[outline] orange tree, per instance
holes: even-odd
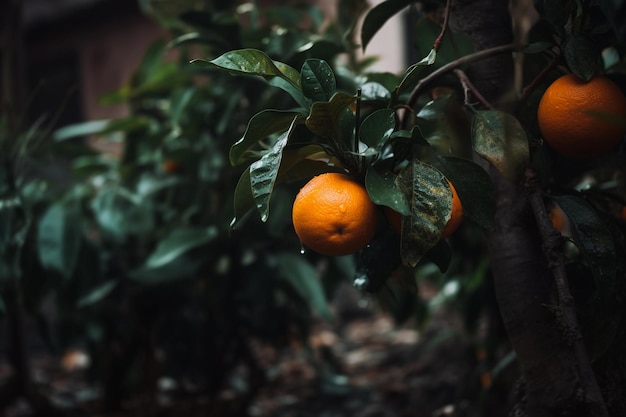
[[[336,282],[347,278],[402,320],[414,315],[421,323],[443,298],[459,309],[485,358],[482,399],[471,406],[475,415],[489,415],[489,407],[512,364],[518,365],[521,376],[514,401],[516,416],[620,416],[626,414],[623,345],[623,278],[625,181],[623,142],[592,158],[571,160],[555,151],[537,119],[540,100],[548,86],[566,72],[585,80],[602,75],[623,86],[624,8],[612,1],[544,1],[537,4],[540,19],[526,32],[522,15],[509,10],[507,2],[489,0],[440,2],[434,1],[387,0],[365,14],[358,43],[352,32],[361,9],[352,2],[339,2],[338,19],[325,26],[319,9],[309,6],[237,7],[230,2],[175,2],[142,0],[141,5],[172,32],[172,41],[151,47],[130,83],[104,99],[129,104],[129,117],[64,127],[32,150],[35,129],[5,134],[0,211],[4,227],[0,233],[2,299],[11,329],[11,361],[17,375],[4,386],[2,409],[19,393],[42,415],[52,415],[52,405],[31,389],[19,320],[22,313],[38,317],[50,345],[58,350],[81,342],[93,353],[92,375],[103,386],[103,409],[118,409],[134,398],[145,416],[190,397],[216,415],[226,408],[241,415],[264,381],[248,342],[253,338],[280,346],[295,336],[303,340],[315,314],[329,317],[326,297]],[[299,190],[313,178],[328,172],[341,173],[362,186],[378,212],[373,240],[353,255],[328,258],[301,244],[292,228],[292,204]],[[355,52],[356,42],[364,49],[387,19],[406,7],[419,4],[411,45],[421,58],[400,74],[374,72]],[[567,115],[569,126],[592,119],[593,143],[605,140],[603,128],[623,133],[624,116],[602,107]],[[77,139],[92,133],[119,144],[120,156],[97,154]],[[50,154],[72,161],[67,183],[54,181],[48,169]],[[560,234],[553,230],[546,208],[557,204],[569,219]],[[159,377],[181,382],[164,404],[156,401]],[[427,280],[443,289],[432,301],[421,297],[417,289]],[[232,403],[218,395],[224,386],[239,394]],[[245,367],[249,384],[242,390],[235,370]],[[53,298],[56,318],[49,318],[43,305]],[[164,52],[172,48],[179,52],[178,60],[164,61]],[[444,238],[449,223],[457,221],[463,219],[455,232]],[[400,215],[399,235],[391,224]],[[485,322],[490,326],[486,336],[479,331]],[[199,51],[207,58],[189,62]],[[296,218],[308,219],[306,206]]]
[[[385,300],[400,287],[414,291],[426,264],[436,264],[447,282],[460,275],[468,281],[460,286],[467,296],[481,283],[494,287],[499,312],[521,372],[517,415],[623,416],[626,375],[620,349],[624,342],[623,310],[624,282],[624,227],[620,214],[625,202],[623,141],[626,125],[623,75],[624,29],[619,23],[625,11],[622,5],[604,1],[563,2],[546,0],[536,5],[539,18],[528,32],[520,29],[529,12],[512,15],[506,2],[487,1],[426,3],[427,15],[416,24],[415,43],[423,58],[398,75],[359,71],[345,84],[346,71],[336,72],[328,61],[313,56],[297,68],[257,49],[238,49],[192,63],[238,76],[261,77],[293,99],[286,109],[265,108],[250,119],[247,128],[230,149],[230,163],[247,166],[235,190],[235,227],[252,209],[264,221],[273,218],[270,201],[283,184],[303,184],[322,172],[339,172],[364,185],[372,202],[381,207],[377,235],[357,254],[356,286]],[[363,49],[387,19],[415,1],[388,0],[370,10],[364,18],[360,42]],[[462,204],[463,226],[447,240],[441,236],[453,213],[453,188]],[[546,205],[558,204],[570,220],[566,237],[552,228]],[[307,209],[321,228],[325,227],[323,211],[312,198]],[[382,213],[401,214],[401,236],[396,235]],[[388,278],[402,265],[417,271],[392,281]],[[566,73],[567,84],[547,88]],[[298,201],[296,221],[306,216]]]

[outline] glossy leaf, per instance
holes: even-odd
[[[76,267],[82,239],[82,223],[76,220],[81,218],[81,211],[79,203],[75,200],[59,201],[50,206],[39,221],[37,232],[37,241],[39,258],[43,267],[55,271],[67,279],[72,275]]]
[[[266,221],[269,215],[269,203],[281,162],[284,148],[295,125],[298,118],[294,118],[289,130],[280,136],[270,151],[263,155],[263,157],[250,165],[250,177],[251,189],[255,204],[260,214],[262,221]]]
[[[415,3],[415,0],[388,0],[380,3],[373,7],[366,15],[361,28],[361,46],[364,51],[373,37],[387,21],[403,9],[412,4]]]
[[[408,196],[412,215],[403,217],[401,249],[403,264],[414,267],[439,241],[444,228],[450,218],[452,206],[452,193],[443,174],[434,168],[415,159],[405,168],[401,170],[397,178],[398,187]]]
[[[282,253],[277,256],[277,261],[281,278],[288,282],[301,297],[309,304],[310,308],[317,312],[319,316],[326,320],[332,320],[332,314],[329,308],[327,299],[316,269],[302,256],[298,254]]]
[[[306,97],[314,101],[329,101],[336,91],[336,81],[332,69],[325,61],[317,59],[307,59],[304,64],[301,71],[301,82],[303,91]]]
[[[262,140],[275,133],[281,133],[287,130],[300,113],[289,111],[272,110],[270,109],[261,111],[252,117],[249,122],[242,138],[237,141],[231,148],[229,157],[232,165],[237,165],[247,160],[250,155],[250,150]]]
[[[262,77],[272,85],[282,89],[290,94],[298,104],[305,108],[308,108],[309,102],[304,95],[301,88],[300,79],[300,73],[291,67],[281,62],[274,61],[262,51],[254,49],[241,49],[227,52],[216,58],[210,61],[199,59],[193,60],[191,64],[198,64],[218,68],[229,72],[233,74],[258,76]]]
[[[394,109],[387,108],[385,109],[378,110],[367,116],[363,121],[360,128],[360,140],[372,148],[379,149],[385,144],[393,132],[396,126],[396,117]]]
[[[330,137],[339,138],[340,134],[339,121],[342,116],[344,110],[356,100],[354,96],[338,92],[327,102],[315,102],[311,107],[310,112],[306,120],[306,126],[310,131],[319,136],[326,138]]]
[[[529,146],[526,133],[517,119],[513,116],[505,112],[487,110],[477,112],[474,116],[472,127],[472,144],[475,151],[482,157],[489,162],[508,180],[516,181],[529,163]]]
[[[398,187],[396,181],[396,175],[383,167],[376,165],[368,168],[365,179],[365,185],[371,199],[375,204],[389,207],[395,211],[400,213],[406,216],[410,215],[410,207],[406,196]]]
[[[160,241],[155,249],[148,258],[145,263],[146,268],[157,268],[166,265],[192,249],[205,245],[215,239],[218,235],[218,229],[214,225],[206,228],[188,227],[183,227],[173,230],[170,234]]]

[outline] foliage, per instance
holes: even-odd
[[[106,407],[117,408],[132,394],[150,395],[159,375],[183,376],[215,399],[219,389],[230,383],[237,365],[247,367],[251,385],[241,394],[252,398],[263,380],[250,349],[250,339],[282,346],[294,337],[303,340],[315,319],[333,320],[327,299],[338,282],[350,280],[401,321],[413,317],[423,326],[432,310],[446,302],[459,310],[478,347],[487,349],[493,372],[511,357],[503,334],[495,341],[477,331],[485,317],[497,313],[485,236],[495,228],[496,195],[490,174],[494,172],[521,186],[529,170],[539,172],[544,200],[560,205],[572,224],[564,246],[586,342],[595,359],[603,358],[618,337],[622,320],[624,224],[617,216],[626,203],[623,147],[597,160],[573,164],[544,147],[536,125],[536,109],[542,90],[566,68],[584,78],[605,71],[618,80],[623,72],[624,35],[613,16],[621,11],[609,1],[585,2],[544,1],[537,5],[542,19],[529,31],[529,44],[475,52],[463,34],[444,29],[428,14],[423,14],[412,36],[423,58],[398,75],[368,70],[369,58],[358,58],[355,43],[364,49],[389,18],[415,1],[388,0],[366,12],[359,42],[353,36],[355,13],[342,1],[337,21],[325,26],[322,13],[313,6],[236,7],[230,2],[188,2],[140,1],[144,9],[169,29],[173,39],[152,44],[129,84],[103,98],[103,102],[128,104],[129,116],[63,127],[38,148],[16,146],[20,166],[5,162],[0,190],[0,246],[3,256],[0,284],[17,283],[26,311],[42,319],[50,347],[61,350],[78,343],[87,345],[96,359],[93,376],[103,382]],[[372,243],[354,256],[327,258],[301,248],[290,223],[291,203],[299,185],[322,172],[345,172],[363,183],[380,212],[382,226]],[[512,91],[506,105],[492,106],[464,81],[463,70],[473,61],[512,51],[524,55],[523,89]],[[446,181],[453,183],[466,214],[462,227],[448,239],[440,239],[451,212],[452,193]],[[86,136],[118,144],[119,154],[104,154],[84,145]],[[403,214],[401,236],[389,232],[382,206]],[[440,290],[434,298],[422,297],[417,288],[427,283]],[[59,318],[48,321],[43,305],[53,299]],[[69,170],[59,172],[58,160],[69,161]],[[52,164],[41,165],[49,154],[56,158]],[[63,181],[54,181],[49,172],[60,174]],[[618,58],[601,60],[609,51]],[[163,168],[174,160],[178,169]]]

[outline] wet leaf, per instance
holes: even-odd
[[[242,138],[232,145],[229,156],[231,164],[235,166],[247,160],[250,156],[250,150],[262,140],[275,133],[281,133],[287,130],[300,113],[289,111],[283,111],[270,109],[261,111],[252,117],[249,121],[245,132]]]
[[[503,176],[511,181],[517,180],[529,162],[529,147],[526,133],[517,119],[508,113],[488,110],[476,112],[472,125],[472,144],[475,151],[482,157],[493,165]]]
[[[269,215],[269,203],[281,162],[283,154],[283,150],[287,143],[290,135],[299,117],[295,117],[288,131],[282,134],[278,139],[270,151],[263,155],[263,157],[250,165],[250,181],[252,194],[256,206],[259,211],[262,221],[266,221]]]
[[[317,59],[307,59],[304,64],[301,71],[301,82],[303,91],[306,97],[314,101],[329,101],[336,91],[336,82],[333,71],[325,61]]]
[[[365,181],[366,188],[371,199],[375,204],[389,207],[395,211],[406,216],[410,215],[410,210],[409,203],[405,194],[398,187],[396,181],[396,175],[383,167],[377,165],[371,166],[367,169]]]
[[[401,253],[404,265],[413,267],[439,242],[444,228],[450,218],[452,207],[452,193],[443,174],[432,167],[417,160],[413,160],[407,167],[401,170],[397,178],[398,187],[408,196],[411,209],[411,215],[403,218],[402,228],[403,232],[401,243]]]
[[[192,64],[202,65],[216,68],[227,71],[232,74],[245,75],[250,75],[263,77],[269,84],[282,89],[291,95],[298,104],[305,108],[309,108],[309,102],[304,95],[301,88],[299,72],[286,64],[273,60],[262,51],[254,49],[242,49],[227,52],[216,58],[210,61],[199,59],[191,61]]]

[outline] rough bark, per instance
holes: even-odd
[[[523,373],[523,397],[514,412],[516,416],[544,417],[555,416],[606,416],[607,412],[592,373],[582,371],[591,369],[589,363],[579,363],[582,356],[579,347],[580,334],[569,334],[571,327],[564,326],[562,300],[555,296],[554,279],[543,250],[543,242],[540,236],[527,192],[520,184],[515,184],[503,178],[494,168],[489,172],[494,185],[497,203],[495,219],[495,229],[487,234],[488,243],[493,269],[495,290],[505,326]],[[451,26],[468,36],[477,50],[513,42],[508,3],[500,0],[452,0]],[[502,109],[508,94],[512,92],[513,62],[511,55],[500,55],[473,65],[466,72],[478,91],[491,103]]]
[[[477,51],[512,43],[513,39],[511,18],[509,12],[509,2],[501,0],[452,0],[451,4],[450,27],[454,30],[465,34],[471,41]],[[510,55],[501,54],[476,62],[469,66],[466,72],[478,91],[495,105],[504,101],[512,91],[513,73],[513,61]]]

